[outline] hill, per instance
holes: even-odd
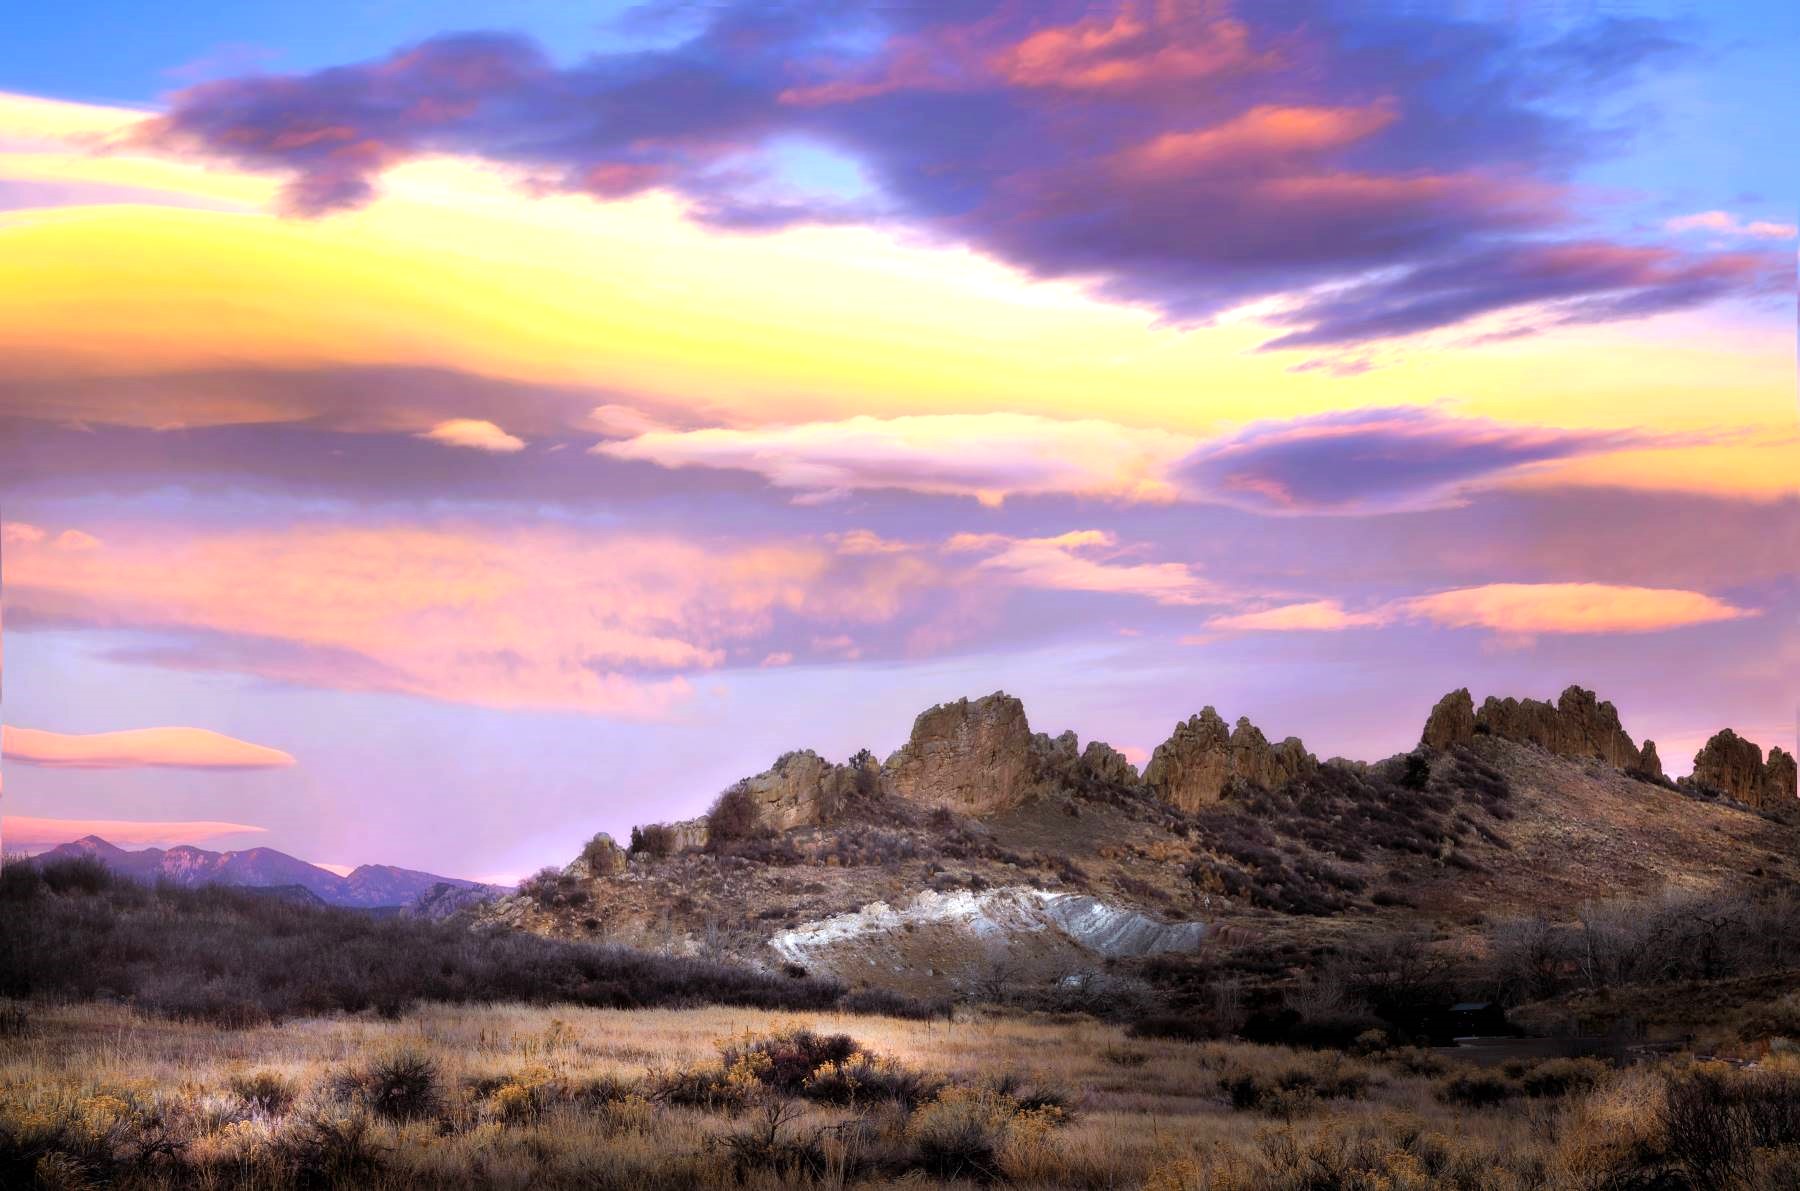
[[[41,854],[39,862],[88,857],[98,861],[114,873],[145,883],[167,883],[187,888],[215,885],[302,890],[326,905],[367,909],[408,907],[442,885],[461,892],[465,900],[496,897],[509,892],[507,888],[385,865],[363,865],[344,876],[270,848],[261,847],[240,851],[216,852],[188,845],[132,851],[120,848],[92,834]]]
[[[593,938],[713,955],[917,994],[974,996],[1000,989],[1082,989],[1173,956],[1240,969],[1250,979],[1288,979],[1318,958],[1393,932],[1470,925],[1517,915],[1569,921],[1585,902],[1681,893],[1753,896],[1800,878],[1800,819],[1791,758],[1780,749],[1750,759],[1729,732],[1714,738],[1682,784],[1665,778],[1653,742],[1634,743],[1611,705],[1574,686],[1555,703],[1491,698],[1477,710],[1467,691],[1454,692],[1429,713],[1418,749],[1377,763],[1316,759],[1293,737],[1274,744],[1245,719],[1230,728],[1210,707],[1178,725],[1141,773],[1107,744],[1032,732],[1020,701],[1002,693],[935,707],[918,716],[907,744],[881,763],[865,751],[838,765],[799,751],[725,791],[705,819],[636,828],[626,848],[601,835],[563,870],[547,870],[480,912],[482,920],[564,938]]]

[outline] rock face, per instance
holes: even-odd
[[[1659,781],[1666,780],[1666,775],[1653,740],[1646,738],[1639,752],[1639,762],[1635,771],[1642,775]]]
[[[1000,691],[982,698],[938,705],[917,716],[908,742],[887,759],[881,773],[895,794],[920,803],[978,815],[1009,809],[1025,800],[1035,779],[1036,757],[1043,748],[1059,749],[1058,741],[1036,747],[1021,701]],[[1074,736],[1066,733],[1068,753],[1074,754]]]
[[[1441,751],[1469,742],[1474,736],[1476,720],[1475,710],[1471,694],[1467,688],[1461,688],[1444,696],[1434,707],[1427,720],[1421,742],[1428,748]]]
[[[1197,715],[1177,725],[1169,740],[1158,746],[1144,772],[1144,780],[1164,801],[1189,812],[1219,800],[1229,782],[1235,777],[1270,789],[1317,767],[1316,760],[1294,736],[1274,745],[1246,718],[1239,719],[1234,730],[1227,730],[1224,720],[1208,705]]]
[[[1694,785],[1719,792],[1748,805],[1763,809],[1790,807],[1796,800],[1796,765],[1794,757],[1778,747],[1772,748],[1765,764],[1760,746],[1726,729],[1714,735],[1696,755],[1691,781]]]
[[[1489,697],[1485,700],[1465,735],[1463,709],[1470,701],[1466,690],[1453,692],[1438,703],[1428,719],[1423,742],[1434,748],[1448,747],[1483,732],[1520,744],[1533,744],[1561,757],[1598,759],[1622,770],[1641,770],[1644,764],[1639,750],[1621,726],[1613,704],[1598,700],[1592,691],[1570,685],[1554,705],[1540,700]]]
[[[778,831],[824,823],[850,797],[856,793],[859,782],[873,783],[877,777],[872,758],[861,755],[852,764],[833,765],[809,750],[786,753],[767,771],[739,783],[751,794],[763,825]]]
[[[1104,742],[1091,741],[1081,755],[1080,766],[1088,776],[1110,784],[1134,786],[1139,784],[1140,778],[1137,769],[1123,754]]]

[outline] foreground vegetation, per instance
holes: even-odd
[[[371,1011],[394,1018],[418,1002],[514,1002],[624,1008],[716,1004],[811,1010],[863,1005],[889,1012],[928,1012],[902,998],[849,993],[832,981],[757,972],[739,965],[502,931],[470,931],[460,924],[385,917],[291,901],[242,888],[146,886],[115,876],[95,861],[76,858],[43,865],[8,864],[0,874],[0,997],[50,1001],[120,1000],[163,1015],[237,1027],[325,1013]]]
[[[1236,1043],[1141,1042],[1093,1018],[981,1016],[954,1023],[729,1009],[631,1011],[511,1006],[423,1006],[396,1020],[349,1014],[234,1030],[141,1015],[125,1007],[88,1005],[0,1012],[0,1187],[600,1187],[607,1188],[978,1185],[1202,1191],[1299,1191],[1303,1189],[1800,1188],[1800,1064],[1777,1056],[1749,1069],[1681,1060],[1624,1069],[1568,1058],[1491,1070],[1449,1066],[1429,1052],[1374,1047],[1359,1056]]]

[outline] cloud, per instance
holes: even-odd
[[[1261,611],[1215,617],[1206,622],[1209,628],[1219,630],[1258,631],[1335,631],[1352,628],[1377,626],[1388,622],[1379,614],[1347,612],[1337,600],[1320,600],[1278,606]]]
[[[479,419],[460,418],[441,421],[418,437],[451,446],[501,453],[517,452],[526,446],[523,440],[506,432],[493,422]]]
[[[735,469],[758,473],[776,486],[820,497],[866,489],[899,488],[933,494],[967,496],[993,506],[1012,496],[1064,494],[1165,502],[1178,495],[1162,474],[1194,445],[1191,437],[1093,419],[1061,420],[1014,412],[870,417],[745,429],[658,430],[595,445],[592,452],[614,458],[649,461],[668,467]]]
[[[764,229],[796,223],[900,221],[997,256],[1039,278],[1072,279],[1114,299],[1147,304],[1176,320],[1204,320],[1252,301],[1348,288],[1355,298],[1307,297],[1290,313],[1283,347],[1335,344],[1405,335],[1550,301],[1564,304],[1554,322],[1631,317],[1753,291],[1792,268],[1775,258],[1740,264],[1640,245],[1557,242],[1583,220],[1563,179],[1610,142],[1596,118],[1646,66],[1683,51],[1665,24],[1617,18],[1571,23],[1546,40],[1524,22],[1481,22],[1416,6],[1296,4],[1019,4],[770,6],[745,0],[713,6],[681,35],[560,65],[524,37],[478,32],[444,35],[377,58],[308,73],[215,80],[185,90],[129,138],[133,146],[215,157],[284,175],[283,208],[313,217],[371,201],[389,169],[433,154],[476,155],[511,166],[529,187],[614,200],[657,188],[681,195],[697,219],[721,228]],[[827,145],[864,176],[869,194],[849,198],[783,171],[781,148]],[[1601,268],[1568,259],[1611,253],[1622,259]]]
[[[1332,632],[1419,620],[1450,628],[1481,628],[1509,637],[1528,637],[1543,634],[1627,634],[1650,633],[1753,616],[1759,614],[1707,594],[1689,590],[1587,582],[1562,583],[1492,583],[1388,601],[1366,612],[1347,612],[1337,600],[1322,600],[1278,606],[1260,611],[1216,617],[1206,622],[1209,629],[1227,631]]]
[[[1721,235],[1768,239],[1794,239],[1798,232],[1795,224],[1760,220],[1744,221],[1737,216],[1723,210],[1711,210],[1668,219],[1664,225],[1666,229],[1677,232],[1706,231]]]
[[[1042,589],[1138,596],[1164,605],[1190,605],[1217,602],[1224,598],[1219,588],[1182,562],[1123,562],[1141,548],[1120,547],[1114,533],[1097,530],[1080,530],[1049,537],[1014,538],[996,534],[963,533],[953,536],[944,547],[950,552],[985,554],[978,565],[981,570],[997,572],[1016,585]]]
[[[1509,635],[1599,633],[1646,633],[1753,616],[1757,613],[1697,591],[1592,583],[1497,583],[1446,591],[1401,601],[1397,608],[1402,614],[1452,628],[1478,627]]]
[[[277,768],[295,765],[295,758],[284,751],[239,740],[210,730],[188,727],[164,727],[83,734],[66,734],[8,725],[0,729],[0,756],[19,763],[56,768],[123,769],[153,767],[163,768],[230,769]]]
[[[1532,465],[1668,442],[1637,431],[1583,431],[1507,424],[1452,416],[1428,407],[1365,408],[1287,420],[1255,423],[1221,439],[1198,446],[1172,473],[1172,478],[1191,498],[1215,500],[1264,513],[1379,513],[1455,504],[1467,488],[1498,480]]]
[[[1262,345],[1264,350],[1309,347],[1340,347],[1451,326],[1498,312],[1516,312],[1521,319],[1502,335],[1525,334],[1547,326],[1610,322],[1691,308],[1727,297],[1769,294],[1792,288],[1792,261],[1769,255],[1735,253],[1698,256],[1659,246],[1638,246],[1591,240],[1478,248],[1331,291],[1273,317],[1277,324],[1299,327]]]
[[[99,539],[80,530],[66,529],[52,539],[44,529],[34,525],[18,522],[0,523],[0,544],[22,546],[38,545],[47,541],[52,548],[63,551],[83,551],[97,549],[101,544]]]
[[[559,708],[620,715],[658,715],[689,695],[688,674],[755,660],[825,631],[895,621],[911,611],[914,596],[941,582],[933,562],[913,554],[847,555],[811,538],[767,541],[688,539],[666,534],[535,529],[516,532],[460,527],[303,524],[280,530],[177,534],[139,529],[98,553],[66,553],[42,545],[9,550],[7,561],[8,626],[59,625],[134,631],[139,642],[113,651],[116,658],[181,668],[246,673],[274,681],[335,689],[387,691],[493,707]]]
[[[94,834],[116,845],[140,847],[168,847],[184,844],[198,844],[224,837],[266,833],[267,829],[259,826],[215,821],[149,821],[82,819],[58,819],[8,815],[0,820],[0,836],[7,851],[36,853]]]

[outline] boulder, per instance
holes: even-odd
[[[1461,688],[1446,695],[1435,705],[1427,719],[1421,742],[1426,748],[1443,751],[1471,741],[1474,735],[1476,722],[1475,709],[1470,691],[1466,688]]]
[[[1297,738],[1291,736],[1275,746],[1246,718],[1240,718],[1232,731],[1215,710],[1209,706],[1176,727],[1170,738],[1156,749],[1144,772],[1144,780],[1165,801],[1188,812],[1219,800],[1233,778],[1273,789],[1297,776],[1315,769],[1318,763]]]
[[[984,815],[1006,810],[1026,800],[1035,781],[1040,749],[1036,748],[1021,701],[1002,692],[935,706],[917,716],[908,742],[886,760],[881,773],[892,790],[901,797],[929,806],[942,806],[965,814]],[[1073,753],[1074,735],[1066,733],[1068,752]],[[1063,746],[1049,740],[1044,747],[1052,752]]]
[[[1766,764],[1760,746],[1727,728],[1714,735],[1696,755],[1690,783],[1760,809],[1778,809],[1792,806],[1796,798],[1796,769],[1794,757],[1778,747],[1771,748]]]

